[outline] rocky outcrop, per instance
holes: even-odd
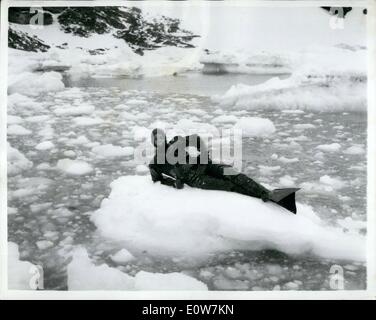
[[[58,18],[61,28],[66,32],[85,37],[87,37],[95,33],[100,34],[107,33],[111,33],[114,37],[122,39],[138,54],[142,54],[144,50],[151,50],[165,46],[174,46],[188,48],[193,46],[190,42],[193,38],[197,36],[188,31],[180,29],[180,20],[174,19],[163,16],[158,20],[148,21],[143,18],[142,12],[139,8],[133,7],[80,7],[78,8],[67,8]]]
[[[145,50],[151,50],[166,46],[173,46],[185,48],[195,47],[190,43],[196,36],[192,32],[181,29],[179,20],[163,16],[149,20],[144,18],[141,9],[133,7],[47,7],[42,9],[44,10],[44,17],[43,22],[45,25],[53,23],[53,15],[56,15],[56,21],[63,32],[73,34],[74,36],[89,37],[94,34],[103,34],[107,33],[118,39],[123,39],[135,53],[142,55]],[[29,8],[11,8],[9,17],[9,21],[18,24],[29,24],[32,15]],[[30,45],[21,46],[25,41],[17,41],[16,46],[13,40],[9,47],[30,51]],[[42,46],[40,51],[47,49]],[[12,33],[17,33],[11,29]],[[19,34],[20,38],[24,35]]]
[[[41,40],[36,37],[32,37],[27,34],[23,32],[14,30],[11,28],[9,29],[8,38],[8,46],[11,48],[22,50],[37,52],[47,52],[50,47],[50,46],[46,44]]]
[[[27,25],[31,23],[32,19],[36,14],[36,12],[30,9],[33,9],[29,7],[13,7],[9,9],[9,19],[8,17],[9,22],[14,23]],[[50,12],[43,12],[43,17],[44,18],[39,21],[44,25],[49,25],[53,23],[53,18]]]

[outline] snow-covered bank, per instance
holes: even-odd
[[[124,244],[137,250],[145,250],[155,254],[176,256],[203,255],[220,250],[241,249],[254,250],[270,248],[282,251],[289,254],[311,254],[327,258],[357,260],[365,260],[365,238],[359,235],[346,234],[339,228],[326,226],[309,207],[298,204],[298,214],[294,215],[271,203],[264,204],[261,200],[232,193],[216,191],[204,191],[187,187],[183,191],[152,183],[149,177],[135,176],[126,176],[118,179],[111,184],[112,191],[108,199],[103,200],[101,208],[92,214],[92,219],[102,236],[125,242]],[[237,207],[236,213],[232,210]]]
[[[10,49],[9,59],[10,75],[15,76],[21,68],[23,72],[60,70],[65,71],[74,78],[97,77],[132,77],[169,75],[200,67],[196,55],[201,51],[189,43],[195,36],[188,31],[179,29],[179,21],[160,16],[144,18],[141,11],[135,8],[123,7],[103,8],[92,8],[82,9],[68,8],[65,12],[51,14],[52,23],[39,28],[34,28],[26,24],[10,23],[11,32],[37,39],[49,48],[40,51],[38,47],[27,51],[13,49],[22,49],[13,45]],[[96,27],[87,22],[89,18],[100,20]],[[19,61],[23,60],[22,66]]]
[[[115,268],[110,267],[106,264],[96,265],[91,261],[85,248],[77,248],[73,253],[73,260],[68,266],[68,289],[71,290],[208,290],[207,286],[203,283],[182,273],[153,273],[142,271],[139,272],[133,277]]]

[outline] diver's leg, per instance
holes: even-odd
[[[240,193],[246,195],[248,195],[246,190],[235,184],[229,180],[228,180],[207,175],[202,175],[191,181],[187,184],[192,187],[208,190],[212,190],[225,191]]]
[[[218,179],[221,179],[229,181],[236,185],[240,188],[245,191],[247,195],[255,197],[260,198],[264,201],[269,200],[270,195],[270,191],[246,175],[241,173],[236,172],[231,166],[222,164],[209,164],[207,168],[206,172],[210,175]],[[232,171],[231,174],[225,174],[226,169],[228,172]]]
[[[241,174],[233,175],[229,175],[227,176],[230,181],[241,186],[243,188],[247,190],[248,194],[248,195],[259,198],[265,201],[269,200],[271,192],[266,188],[252,179],[246,175],[239,173]]]

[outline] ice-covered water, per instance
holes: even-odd
[[[83,87],[68,88],[57,93],[48,93],[33,97],[26,105],[17,100],[8,111],[14,126],[8,137],[9,143],[33,162],[33,166],[8,177],[9,240],[18,244],[21,258],[43,266],[45,278],[44,284],[47,289],[67,289],[66,267],[70,260],[70,252],[75,246],[84,245],[94,263],[105,263],[131,275],[139,271],[164,272],[182,271],[206,283],[210,289],[225,290],[268,290],[299,289],[314,290],[329,289],[330,269],[334,263],[344,267],[345,289],[364,289],[366,284],[366,271],[363,262],[326,260],[311,256],[289,256],[281,252],[266,250],[256,252],[247,250],[226,252],[195,260],[184,258],[175,259],[151,255],[147,252],[136,252],[134,260],[124,264],[115,263],[110,256],[122,249],[122,243],[102,238],[90,220],[91,213],[99,208],[102,199],[109,195],[111,182],[124,175],[147,174],[144,168],[133,162],[129,147],[137,147],[133,132],[136,127],[148,127],[155,121],[174,123],[185,118],[200,122],[209,122],[220,115],[233,115],[237,117],[260,117],[270,119],[277,131],[266,138],[243,138],[243,167],[245,172],[262,183],[273,187],[294,185],[304,188],[297,194],[297,201],[308,204],[329,224],[340,225],[352,232],[366,233],[361,221],[366,221],[366,113],[324,113],[241,110],[218,106],[207,95],[215,94],[240,80],[229,76],[194,76],[139,80],[115,80],[110,83],[99,80],[72,83]],[[117,157],[104,157],[102,153],[94,152],[94,147],[108,144],[124,147]],[[67,170],[68,161],[57,163],[62,159],[80,160]],[[247,84],[258,83],[267,78],[249,79]],[[67,107],[80,106],[80,111],[74,112]],[[193,85],[198,81],[206,84],[202,86]],[[217,128],[226,125],[216,123]]]

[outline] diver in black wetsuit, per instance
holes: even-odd
[[[208,155],[206,145],[198,135],[194,135],[183,137],[177,136],[167,143],[165,133],[160,129],[154,129],[152,133],[152,141],[156,149],[155,155],[149,166],[153,182],[159,181],[163,184],[169,185],[179,189],[183,188],[184,183],[192,187],[211,190],[216,190],[231,191],[263,199],[266,202],[269,198],[270,192],[265,188],[244,174],[238,173],[230,175],[224,175],[225,168],[230,169],[230,166],[222,164],[214,164]],[[195,159],[190,156],[188,152],[183,151],[183,159],[179,159],[172,165],[168,158],[168,154],[175,153],[175,157],[180,150],[194,146],[201,154]]]
[[[265,202],[269,200],[279,204],[294,213],[296,213],[295,196],[295,192],[299,189],[278,189],[270,191],[244,174],[236,172],[231,166],[223,164],[214,164],[208,155],[208,151],[204,142],[198,135],[194,135],[183,137],[179,136],[175,136],[171,141],[167,142],[165,132],[160,129],[154,129],[152,133],[152,142],[156,149],[154,157],[149,165],[150,172],[153,182],[159,181],[163,184],[171,186],[181,190],[185,184],[197,188],[211,190],[217,190],[234,192],[262,199]],[[187,147],[194,147],[201,153],[196,157],[191,157],[186,150]],[[225,170],[232,170],[232,174],[225,174]]]

